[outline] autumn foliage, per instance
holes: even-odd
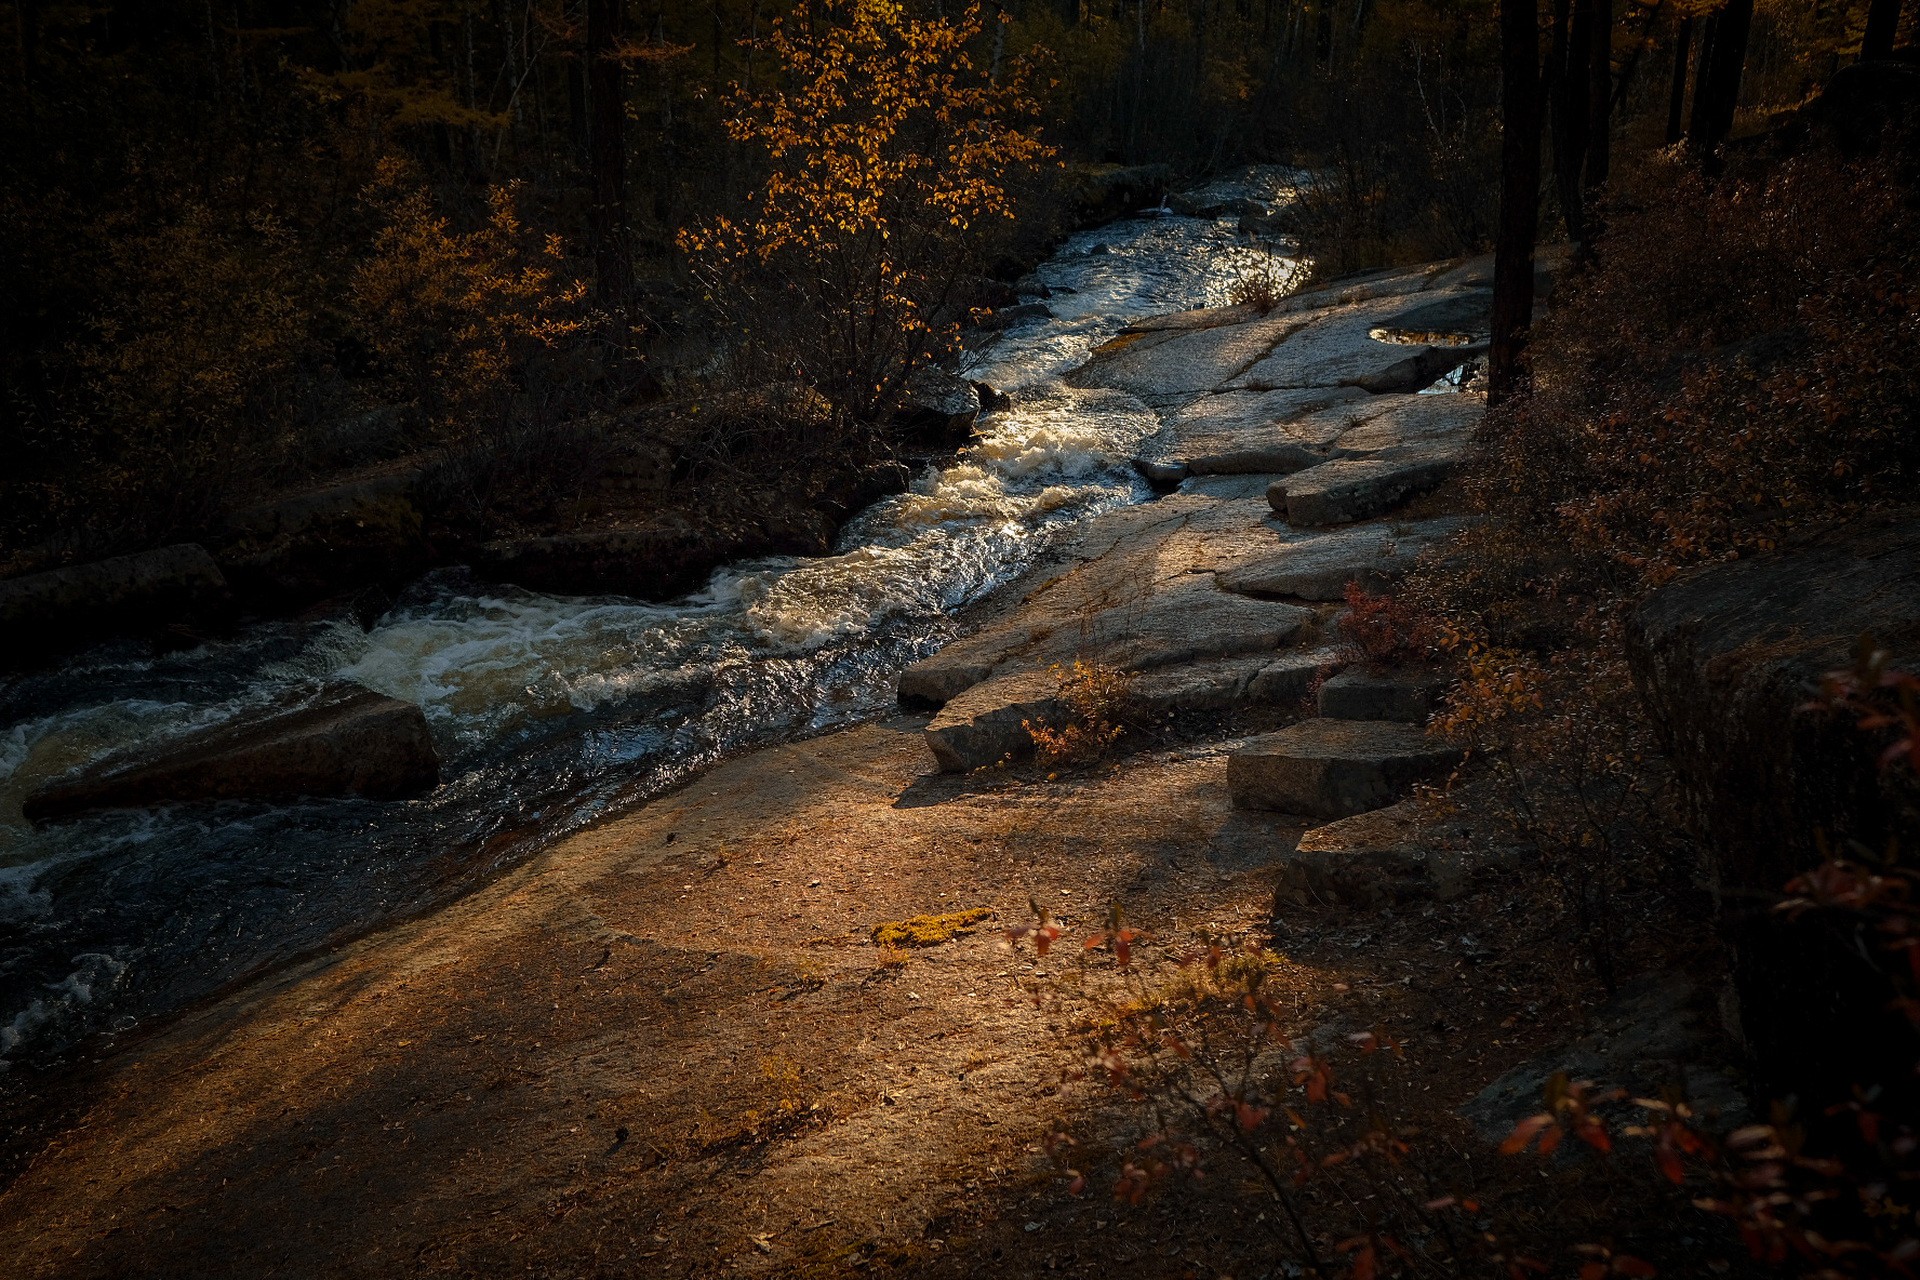
[[[764,176],[738,216],[714,216],[680,232],[680,245],[692,255],[709,298],[739,342],[776,366],[793,367],[851,418],[868,422],[888,408],[914,368],[945,350],[959,327],[969,274],[979,272],[986,234],[1012,218],[1011,182],[1050,153],[1035,132],[1030,63],[1015,59],[993,76],[971,53],[985,21],[977,4],[950,18],[916,16],[896,0],[819,0],[798,5],[775,24],[765,46],[780,69],[777,90],[740,93],[727,130],[765,162]]]

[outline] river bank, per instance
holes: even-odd
[[[1117,1264],[1255,1263],[1267,1247],[1241,1191],[1188,1188],[1136,1207],[1061,1196],[1046,1136],[1065,1125],[1096,1150],[1103,1177],[1128,1142],[1125,1109],[1080,1069],[1082,1016],[1049,986],[1072,961],[1009,951],[1004,934],[1041,901],[1072,935],[1096,929],[1113,901],[1174,949],[1197,935],[1270,940],[1300,1029],[1363,1023],[1390,1030],[1420,1066],[1418,1122],[1474,1166],[1488,1120],[1462,1110],[1566,1033],[1560,1013],[1588,1007],[1546,938],[1531,938],[1525,885],[1470,856],[1370,885],[1325,819],[1237,795],[1233,761],[1328,699],[1326,630],[1340,606],[1304,583],[1393,557],[1352,534],[1451,518],[1444,477],[1473,417],[1471,396],[1363,389],[1413,356],[1390,321],[1438,296],[1477,297],[1485,264],[1441,264],[1340,286],[1269,313],[1202,311],[1125,332],[1069,379],[1086,393],[1153,405],[1161,428],[1136,437],[1141,463],[1189,476],[1171,497],[1113,508],[1050,541],[1013,588],[983,597],[957,640],[914,667],[901,690],[940,688],[938,714],[887,719],[730,760],[657,802],[569,837],[457,903],[298,964],[196,1012],[91,1073],[65,1126],[0,1199],[0,1227],[30,1275],[454,1273],[661,1275],[1096,1271]],[[1076,652],[1139,671],[1129,750],[1114,767],[1056,777],[992,764],[1049,663]],[[959,913],[972,924],[945,944],[902,954],[873,944],[884,921]],[[1349,506],[1330,517],[1277,518],[1308,496]]]
[[[0,694],[7,730],[0,797],[0,1029],[13,1093],[34,1067],[60,1068],[65,1047],[97,1034],[111,1038],[314,948],[455,897],[568,832],[666,790],[729,754],[886,713],[897,672],[951,635],[951,615],[1023,570],[1054,536],[1101,510],[1152,496],[1131,460],[1158,418],[1123,393],[1076,390],[1060,378],[1133,318],[1220,300],[1244,270],[1271,270],[1273,259],[1241,242],[1230,219],[1167,217],[1124,222],[1072,237],[1031,282],[1052,294],[1043,307],[995,335],[964,373],[1012,391],[956,454],[913,475],[910,488],[855,517],[823,556],[770,556],[727,565],[694,594],[656,604],[617,596],[566,596],[492,583],[460,569],[431,571],[365,617],[345,609],[247,626],[230,637],[158,654],[140,642],[113,643],[7,682]],[[233,722],[345,680],[421,708],[441,761],[442,786],[401,804],[345,799],[102,812],[38,828],[19,809],[41,784],[125,749]]]

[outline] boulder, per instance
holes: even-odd
[[[1872,850],[1920,848],[1920,793],[1910,772],[1881,770],[1883,739],[1857,731],[1850,717],[1805,710],[1825,673],[1850,666],[1858,638],[1869,634],[1901,670],[1920,670],[1920,510],[1862,521],[1778,553],[1692,571],[1651,594],[1628,621],[1628,656],[1645,708],[1677,772],[1691,825],[1704,844],[1723,934],[1732,948],[1739,1028],[1773,1089],[1840,1098],[1854,1084],[1911,1084],[1916,1044],[1905,1020],[1888,1014],[1891,989],[1846,928],[1789,923],[1770,910],[1790,879],[1819,861],[1819,841],[1843,850],[1852,841]]]
[[[1317,701],[1318,712],[1322,717],[1361,721],[1389,721],[1417,725],[1425,725],[1449,681],[1444,675],[1429,671],[1374,672],[1350,668],[1328,679],[1319,689]]]
[[[1089,226],[1127,216],[1142,208],[1157,205],[1166,193],[1174,177],[1171,166],[1162,164],[1127,166],[1112,164],[1089,164],[1070,167],[1066,175],[1068,196],[1083,224]]]
[[[1410,726],[1386,722],[1363,722],[1314,718],[1250,741],[1228,758],[1228,787],[1233,806],[1335,818],[1382,808],[1407,796],[1416,783],[1443,775],[1462,758],[1462,752]]]
[[[1261,598],[1296,598],[1315,601],[1343,600],[1349,582],[1375,594],[1388,590],[1413,565],[1421,553],[1466,527],[1464,519],[1445,517],[1426,521],[1371,523],[1303,534],[1283,534],[1284,541],[1225,567],[1215,575],[1220,588]]]
[[[111,635],[152,633],[172,623],[196,621],[221,610],[227,602],[227,582],[219,567],[202,545],[187,543],[23,576],[0,582],[0,666],[28,662]]]
[[[1393,907],[1416,901],[1453,901],[1467,892],[1482,869],[1513,864],[1522,852],[1514,847],[1489,848],[1475,844],[1469,832],[1443,828],[1423,815],[1418,800],[1408,799],[1381,809],[1341,819],[1307,831],[1299,838],[1295,850],[1277,864],[1275,907],[1328,903],[1355,908]]]
[[[231,515],[217,556],[235,593],[258,609],[290,609],[374,583],[393,590],[431,566],[438,558],[426,535],[419,494],[432,486],[433,462],[414,458],[358,478],[282,496]]]
[[[396,799],[432,789],[439,781],[438,759],[421,708],[353,684],[333,687],[301,705],[279,708],[112,756],[73,774],[47,782],[25,799],[23,814],[38,823],[104,808],[139,808],[190,801],[336,796]]]
[[[1024,724],[1057,719],[1064,711],[1057,680],[1049,671],[1028,669],[988,679],[965,690],[948,702],[923,731],[931,753],[943,772],[965,772],[1032,755],[1033,744]]]
[[[957,443],[965,440],[983,408],[979,393],[970,381],[933,366],[924,366],[910,376],[903,390],[901,403],[894,415],[896,424],[909,431],[926,434],[944,443]]]
[[[1277,481],[1269,487],[1268,496],[1272,509],[1292,526],[1309,527],[1351,523],[1388,513],[1411,499],[1434,490],[1452,476],[1465,443],[1437,440],[1356,458],[1345,458],[1323,463]]]

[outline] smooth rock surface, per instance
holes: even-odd
[[[1369,523],[1303,534],[1292,530],[1277,531],[1273,543],[1252,555],[1219,570],[1215,580],[1223,589],[1263,598],[1296,598],[1315,601],[1341,601],[1350,582],[1374,594],[1385,591],[1409,570],[1422,553],[1466,526],[1462,518],[1446,517],[1426,521]]]
[[[1229,757],[1228,786],[1234,806],[1326,817],[1343,817],[1381,808],[1406,797],[1415,783],[1442,775],[1460,759],[1462,752],[1409,726],[1384,722],[1359,722],[1315,718],[1250,741]]]
[[[924,730],[926,742],[942,772],[964,772],[1031,755],[1034,743],[1024,724],[1057,720],[1064,712],[1056,676],[1045,670],[1028,669],[992,678],[963,691],[946,704]]]
[[[1321,414],[1332,405],[1346,405],[1367,396],[1357,388],[1312,388],[1259,392],[1231,392],[1203,398],[1176,411],[1170,423],[1168,453],[1194,474],[1288,474],[1330,459],[1333,445],[1343,428]]]
[[[103,808],[133,808],[188,801],[351,795],[390,800],[432,789],[439,781],[438,760],[421,708],[353,684],[328,689],[309,702],[158,743],[136,753],[108,758],[72,775],[50,781],[28,797],[23,806],[25,817],[40,822]]]
[[[1368,455],[1432,443],[1464,444],[1485,412],[1485,395],[1471,391],[1439,394],[1410,394],[1378,398],[1369,404],[1370,413],[1365,421],[1338,434],[1333,443],[1335,451],[1344,455]]]
[[[1411,499],[1432,491],[1452,476],[1465,445],[1462,441],[1434,440],[1376,454],[1327,462],[1274,482],[1267,492],[1272,509],[1294,527],[1312,527],[1352,523],[1388,513]]]

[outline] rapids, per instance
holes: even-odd
[[[1152,411],[1118,392],[1071,390],[1060,379],[1130,320],[1225,300],[1237,278],[1293,265],[1247,245],[1228,221],[1145,215],[1074,235],[1035,275],[1050,288],[1052,317],[1023,322],[967,356],[966,375],[1013,394],[1013,406],[984,419],[969,446],[849,522],[829,557],[752,560],[718,570],[700,592],[663,605],[615,597],[565,598],[479,582],[459,569],[428,574],[367,632],[349,620],[261,623],[221,642],[158,657],[139,644],[104,645],[53,668],[0,682],[0,1062],[53,1062],[84,1035],[113,1035],[305,951],[447,898],[567,831],[682,782],[724,755],[886,713],[899,670],[952,635],[951,616],[1020,572],[1062,527],[1150,495],[1129,464],[1138,444],[1161,427]],[[421,705],[443,759],[444,785],[418,801],[206,805],[98,814],[36,830],[21,818],[21,801],[42,781],[120,747],[230,718],[342,677]],[[1220,193],[1280,197],[1289,175],[1267,168],[1222,184]]]

